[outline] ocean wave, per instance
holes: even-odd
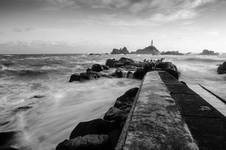
[[[14,76],[12,75],[17,76],[38,76],[48,74],[48,71],[40,70],[18,70],[10,69],[12,70],[8,69],[4,69],[6,70],[2,70],[1,73],[7,75],[9,75]]]
[[[197,61],[207,63],[217,62],[221,62],[222,60],[219,58],[212,58],[214,57],[208,58],[195,57],[191,58],[186,58],[181,61],[194,61],[192,62]]]

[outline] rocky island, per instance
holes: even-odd
[[[138,49],[137,51],[133,52],[130,53],[132,54],[146,54],[159,55],[160,53],[160,51],[153,45],[153,41],[152,39],[151,45],[142,49]]]
[[[129,52],[126,47],[122,47],[124,48],[116,49],[114,48],[111,53],[112,54],[129,54]]]
[[[204,49],[200,54],[201,55],[219,55],[219,53],[217,53],[211,50]]]

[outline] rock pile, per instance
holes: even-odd
[[[103,118],[95,119],[90,121],[84,122],[79,123],[73,130],[71,133],[70,137],[59,144],[56,148],[56,150],[113,150],[115,147],[119,138],[122,129],[124,125],[128,115],[130,111],[136,95],[138,91],[138,88],[133,88],[129,90],[123,95],[117,99],[113,107],[110,108],[105,114]]]
[[[179,73],[176,66],[170,62],[163,62],[163,59],[157,60],[145,60],[142,62],[137,62],[129,58],[128,58],[123,57],[118,60],[114,59],[107,59],[105,65],[95,64],[90,68],[92,69],[87,69],[87,71],[79,74],[78,73],[74,74],[71,75],[69,82],[78,81],[82,81],[94,79],[97,79],[101,77],[107,77],[111,78],[113,77],[122,78],[126,78],[143,79],[144,75],[149,71],[159,70],[163,70],[168,72],[176,78],[178,79],[179,75]],[[114,73],[110,73],[108,74],[101,72],[110,68],[115,69]]]
[[[222,63],[224,64],[219,65],[218,69],[217,70],[218,74],[225,74],[226,72],[226,62]]]
[[[106,112],[103,118],[96,119],[89,121],[80,123],[75,127],[71,133],[70,137],[59,144],[56,148],[56,150],[113,150],[117,143],[123,127],[134,102],[134,100],[138,92],[139,88],[136,87],[131,89],[126,92],[116,100],[115,104]],[[78,81],[82,81],[100,78],[101,77],[106,77],[113,78],[111,77],[124,78],[143,79],[146,73],[150,71],[159,70],[164,70],[168,72],[178,79],[179,74],[175,65],[170,62],[163,62],[164,59],[156,60],[145,60],[142,62],[138,62],[128,58],[123,57],[118,60],[114,59],[108,59],[105,64],[106,65],[95,64],[90,68],[87,69],[86,72],[71,75],[69,82]],[[115,70],[112,73],[105,73],[103,72],[109,69]]]

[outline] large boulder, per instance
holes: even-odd
[[[97,119],[93,120],[85,122],[81,122],[75,127],[71,133],[70,138],[71,139],[75,138],[79,136],[84,136],[90,134],[107,134],[111,131],[118,128],[119,126],[118,124],[114,122],[110,122],[102,119]]]
[[[0,132],[0,146],[10,145],[13,140],[20,134],[23,132],[20,131],[10,131],[6,132]]]
[[[128,113],[130,110],[134,101],[134,100],[139,88],[133,88],[129,90],[128,91],[118,98],[117,99],[114,105],[114,107],[115,107]]]
[[[99,134],[101,135],[95,134],[91,135],[79,136],[73,139],[67,140],[65,140],[56,147],[56,150],[102,150],[109,149],[106,147],[109,147],[109,136],[105,134]]]
[[[95,64],[93,65],[92,66],[91,71],[100,72],[104,70],[108,70],[109,68],[109,67],[105,65]]]
[[[225,74],[226,72],[226,62],[225,62],[219,66],[217,70],[218,74]]]
[[[122,56],[119,60],[119,62],[123,64],[124,65],[133,65],[135,63],[132,59],[123,57]]]
[[[170,62],[161,62],[157,64],[156,63],[156,68],[164,70],[168,69],[172,69],[173,68],[173,64]]]
[[[136,66],[136,64],[132,59],[123,57],[118,60],[112,59],[107,59],[106,64],[106,66],[108,66],[112,68],[115,67],[123,67],[127,65],[134,66]]]
[[[124,73],[124,70],[120,68],[117,68],[113,74],[112,76],[119,78],[122,78]]]
[[[103,119],[107,121],[112,121],[117,122],[122,125],[122,123],[123,125],[127,117],[128,113],[123,111],[124,110],[121,110],[115,107],[111,107],[105,114]]]
[[[80,81],[80,74],[76,73],[74,74],[72,74],[69,80],[69,82],[78,81]]]
[[[143,69],[145,68],[136,68],[138,69],[134,72],[133,77],[136,79],[140,79],[140,80],[144,78],[144,77],[147,72]]]
[[[171,69],[166,69],[165,71],[172,75],[174,77],[178,80],[179,78],[179,74],[180,76],[179,72]]]
[[[83,81],[95,79],[102,77],[100,76],[102,75],[97,72],[91,71],[86,71],[88,72],[84,72],[79,74],[76,73],[71,75],[70,80],[69,78],[69,82],[78,81]]]
[[[118,62],[114,59],[107,59],[105,65],[111,68],[115,67],[115,63]]]
[[[93,64],[91,70],[94,71],[98,72],[103,71],[102,65],[98,64],[94,64],[94,66]]]

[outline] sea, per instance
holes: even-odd
[[[122,78],[102,78],[95,80],[84,82],[68,82],[71,74],[82,72],[96,63],[103,64],[109,58],[119,59],[121,57],[126,57],[131,58],[137,61],[142,61],[145,59],[153,59],[165,58],[165,61],[170,61],[174,63],[180,72],[180,80],[185,82],[189,85],[197,85],[201,84],[222,98],[226,100],[226,75],[221,75],[217,74],[217,69],[218,65],[226,61],[226,56],[205,56],[195,55],[173,56],[166,56],[138,55],[134,54],[124,55],[103,55],[73,54],[41,54],[37,55],[0,55],[0,132],[14,131],[20,133],[13,140],[12,144],[16,147],[27,150],[54,150],[58,143],[69,137],[70,133],[76,125],[80,122],[91,120],[97,118],[103,117],[104,113],[113,105],[116,99],[129,89],[135,87],[140,87],[141,80]],[[109,72],[114,71],[109,69]]]

